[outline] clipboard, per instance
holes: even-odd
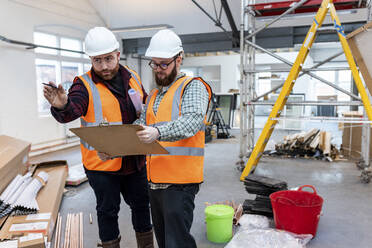
[[[136,133],[138,131],[143,129],[143,127],[139,125],[124,124],[122,125],[118,125],[98,126],[90,127],[70,128],[70,131],[74,133],[84,141],[94,148],[95,150],[109,154],[110,156],[117,157],[129,155],[161,154],[168,154],[168,152],[165,148],[160,145],[158,141],[151,143],[147,144],[140,141]]]

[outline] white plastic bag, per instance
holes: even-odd
[[[246,230],[261,229],[266,229],[270,227],[270,223],[269,218],[266,217],[266,216],[250,214],[245,214],[241,216],[239,220],[239,228],[238,232]]]
[[[250,230],[245,230],[237,233],[227,245],[225,248],[285,248],[304,248],[307,243],[311,240],[312,236],[311,234],[305,235],[298,235],[294,234],[284,231],[272,229],[254,229]]]

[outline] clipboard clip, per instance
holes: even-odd
[[[102,118],[104,119],[100,122],[99,126],[109,126],[110,125],[106,118]]]

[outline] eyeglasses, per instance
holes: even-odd
[[[110,64],[116,59],[115,56],[111,55],[101,58],[92,58],[92,63],[94,63],[96,65],[101,65],[104,61],[106,64]]]
[[[162,70],[166,70],[170,64],[176,60],[178,56],[176,56],[168,63],[162,63],[158,64],[151,60],[149,63],[149,65],[153,70],[157,70],[159,66]]]

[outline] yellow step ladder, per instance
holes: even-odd
[[[240,180],[243,180],[257,165],[263,154],[266,145],[278,121],[279,120],[272,120],[279,117],[285,105],[289,95],[302,68],[307,56],[316,36],[317,29],[320,28],[328,12],[330,12],[331,17],[337,32],[354,79],[356,85],[359,92],[368,117],[371,122],[372,118],[372,110],[368,95],[364,87],[350,49],[346,39],[346,35],[337,15],[335,7],[332,0],[323,0],[321,5],[308,32],[299,52],[280,93],[275,103],[267,121],[253,150],[241,175]]]

